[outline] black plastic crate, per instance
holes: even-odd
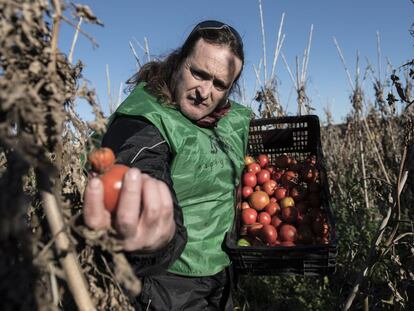
[[[261,154],[267,154],[272,164],[278,155],[287,154],[295,158],[299,161],[305,160],[309,155],[316,155],[322,190],[321,196],[323,209],[325,210],[330,228],[329,244],[300,245],[289,247],[279,246],[275,247],[263,246],[237,246],[239,227],[241,196],[237,198],[236,220],[232,229],[226,236],[226,247],[236,271],[243,274],[249,273],[259,275],[324,275],[331,274],[335,271],[337,248],[337,240],[335,230],[335,224],[331,208],[330,197],[321,143],[319,118],[315,115],[299,116],[251,120],[248,144],[248,154],[254,156]]]

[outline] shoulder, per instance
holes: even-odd
[[[122,115],[119,115],[114,118],[102,140],[102,145],[109,147],[115,151],[113,152],[119,151],[124,148],[140,146],[144,147],[153,145],[162,142],[164,140],[159,130],[153,124],[143,117],[134,117]]]

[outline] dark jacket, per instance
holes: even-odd
[[[166,183],[171,191],[174,204],[174,219],[176,223],[176,230],[175,235],[169,244],[162,249],[151,253],[143,253],[138,251],[132,252],[127,252],[126,255],[138,276],[155,275],[163,272],[179,257],[185,246],[187,239],[187,235],[186,230],[183,224],[183,216],[174,191],[170,173],[171,154],[168,145],[164,140],[157,128],[143,118],[134,118],[123,116],[118,116],[111,124],[103,138],[102,143],[102,147],[108,147],[112,149],[116,156],[116,162],[122,164],[140,169],[142,172]]]

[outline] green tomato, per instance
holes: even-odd
[[[238,246],[243,246],[243,247],[247,246],[251,246],[251,244],[247,239],[243,238],[242,238],[238,240],[237,243]]]

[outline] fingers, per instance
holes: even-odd
[[[141,208],[141,197],[143,182],[143,175],[138,168],[130,168],[124,177],[123,184],[117,209],[115,222],[115,226],[117,230],[123,237],[127,238],[135,235],[137,230],[138,221]]]
[[[156,250],[166,245],[172,238],[175,232],[175,222],[173,216],[173,203],[171,193],[167,185],[163,182],[144,174],[142,180],[141,211],[139,217],[135,236],[131,236],[125,239],[124,246],[125,250],[134,250],[138,249],[146,251]]]
[[[172,196],[169,188],[165,183],[140,172],[140,169],[132,168],[125,174],[116,213],[111,215],[104,207],[104,192],[103,185],[99,178],[95,177],[89,181],[85,191],[84,202],[84,218],[86,225],[94,229],[102,229],[110,227],[112,216],[112,220],[126,251],[142,250],[146,251],[150,251],[158,249],[166,245],[173,237],[175,233],[176,227],[174,219],[174,208]]]
[[[85,190],[84,199],[84,212],[83,214],[86,225],[93,229],[98,230],[103,229],[109,227],[111,222],[110,213],[105,209],[103,197],[104,197],[104,192],[102,183],[99,178],[93,177],[95,178],[90,179]]]

